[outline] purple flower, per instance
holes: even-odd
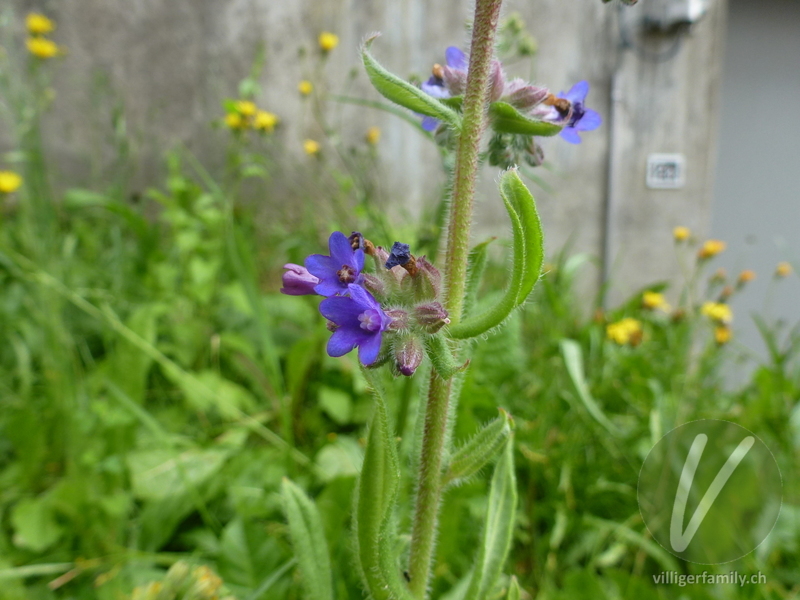
[[[363,365],[369,365],[377,361],[382,341],[382,334],[389,326],[392,319],[386,315],[372,295],[359,285],[350,284],[346,287],[350,296],[333,296],[322,301],[319,308],[322,315],[335,324],[334,332],[327,344],[327,353],[333,357],[343,356],[358,346],[359,352],[359,359]]]
[[[595,111],[584,106],[585,99],[589,91],[589,84],[586,80],[576,83],[568,92],[559,94],[559,97],[567,99],[571,103],[572,109],[571,115],[569,121],[560,133],[561,137],[570,143],[577,144],[581,142],[578,131],[588,131],[596,129],[601,125],[602,121],[600,114]]]
[[[445,54],[446,66],[435,65],[431,77],[421,84],[421,89],[428,94],[439,99],[447,98],[462,93],[466,80],[468,61],[466,56],[459,48],[452,46],[447,48]],[[433,131],[439,126],[439,121],[435,117],[425,116],[422,121],[422,127],[427,131]]]
[[[349,284],[360,284],[363,280],[362,271],[364,264],[364,251],[359,248],[354,250],[348,238],[342,232],[333,232],[329,239],[329,256],[315,254],[308,256],[305,260],[305,266],[309,273],[319,279],[319,283],[313,288],[317,294],[327,297],[347,293]]]
[[[283,268],[288,270],[282,276],[283,287],[280,290],[281,293],[295,296],[316,294],[315,288],[319,283],[319,279],[310,273],[305,267],[291,263],[286,263]]]

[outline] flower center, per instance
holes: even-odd
[[[342,267],[337,273],[338,278],[341,283],[346,284],[354,283],[356,279],[356,274],[355,270],[351,267],[347,265],[342,265]]]
[[[374,309],[368,309],[358,316],[361,329],[373,333],[377,331],[381,328],[381,317],[379,312]]]
[[[574,127],[577,122],[581,120],[585,113],[585,110],[582,102],[577,101],[572,104],[572,115],[569,122],[568,127]]]

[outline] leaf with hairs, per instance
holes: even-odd
[[[302,576],[302,583],[308,600],[333,600],[333,582],[329,552],[323,531],[322,522],[316,505],[298,486],[285,477],[282,483],[282,496],[289,527],[289,532]]]
[[[490,598],[500,576],[511,546],[516,513],[517,501],[516,481],[513,457],[513,445],[509,439],[503,452],[497,463],[491,483],[485,528],[471,582],[464,600],[482,600]]]
[[[460,130],[461,124],[461,116],[454,110],[410,83],[391,73],[379,64],[368,51],[377,34],[365,41],[361,49],[362,59],[369,78],[376,90],[387,99],[414,112],[436,118],[448,124],[456,130]]]
[[[501,407],[499,416],[488,424],[452,455],[444,479],[445,484],[460,482],[468,479],[477,473],[494,459],[498,453],[502,450],[511,434],[513,422],[509,414]]]
[[[526,135],[532,135],[548,137],[556,135],[563,129],[563,125],[558,125],[553,123],[532,118],[523,114],[510,104],[498,101],[490,104],[489,111],[491,126],[496,132]]]

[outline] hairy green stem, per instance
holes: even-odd
[[[445,270],[446,286],[446,306],[452,322],[456,322],[461,318],[466,281],[470,234],[474,201],[475,185],[479,163],[478,159],[481,137],[485,127],[492,55],[502,0],[476,0],[476,8],[473,26],[469,68],[463,104],[463,128],[457,144],[452,196],[449,211]]]
[[[485,127],[491,62],[502,0],[476,0],[468,74],[463,106],[463,127],[457,144],[452,197],[449,210],[445,272],[446,294],[446,306],[454,323],[461,317],[466,285],[470,233],[481,136]],[[447,438],[449,407],[451,401],[452,379],[444,380],[432,369],[429,387],[420,455],[415,508],[413,519],[409,569],[409,589],[416,598],[426,598],[434,549],[442,491],[442,466]]]
[[[446,380],[439,377],[432,368],[431,378],[428,390],[428,400],[424,417],[423,444],[420,457],[415,512],[412,530],[412,537],[409,567],[409,589],[416,598],[424,598],[427,590],[442,490],[442,462],[447,430],[447,421],[452,379]]]

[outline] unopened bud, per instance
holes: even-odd
[[[419,338],[415,336],[406,336],[399,340],[395,346],[395,357],[397,370],[404,376],[412,376],[421,363],[424,356],[423,345]]]
[[[439,301],[417,305],[414,310],[414,318],[419,326],[429,333],[435,333],[445,325],[450,323],[449,314]]]
[[[380,278],[374,275],[367,273],[362,273],[363,281],[363,286],[374,296],[380,297],[386,295],[386,283]]]
[[[409,316],[407,311],[400,309],[392,309],[383,311],[389,318],[390,316],[391,321],[388,327],[389,331],[400,331],[408,328],[409,324]]]
[[[416,272],[412,277],[414,286],[415,298],[420,301],[438,299],[441,287],[441,275],[439,271],[424,255],[416,259]]]
[[[497,60],[492,60],[491,65],[490,77],[489,102],[497,102],[502,97],[505,86],[505,75],[504,75],[501,63]]]

